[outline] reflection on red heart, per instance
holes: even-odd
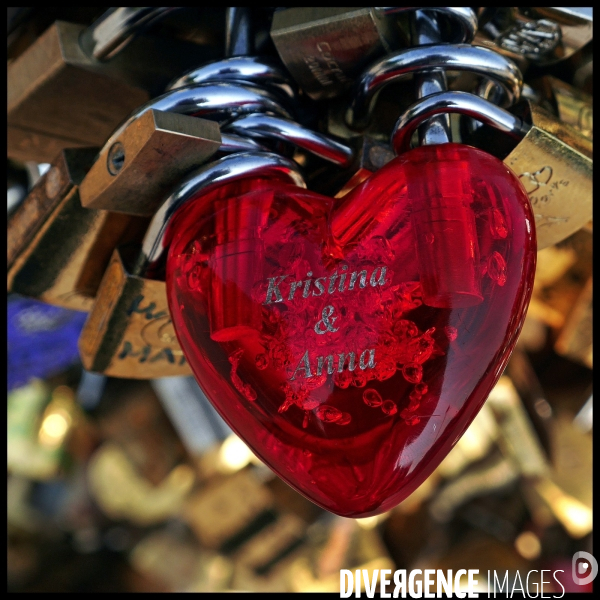
[[[253,178],[221,187],[186,204],[172,220],[167,268],[168,301],[179,342],[203,391],[230,426],[266,464],[295,489],[323,508],[346,517],[363,517],[387,511],[408,496],[434,470],[467,428],[503,371],[523,322],[532,289],[536,254],[534,223],[527,195],[516,177],[497,159],[471,147],[449,144],[417,148],[395,159],[337,203],[332,199],[286,184]]]

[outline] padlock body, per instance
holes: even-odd
[[[218,150],[221,144],[219,125],[206,119],[151,109],[147,109],[133,119],[112,136],[102,149],[80,185],[81,204],[87,208],[109,210],[126,214],[151,217],[165,199],[173,187],[190,169],[203,163]]]
[[[120,247],[114,251],[97,293],[97,298],[85,324],[79,342],[79,346],[82,363],[87,370],[111,376],[138,379],[152,379],[160,377],[189,375],[191,371],[177,341],[168,311],[164,281],[150,280],[131,274],[134,255]]]
[[[374,59],[390,50],[389,40],[394,38],[390,22],[369,8],[295,7],[274,13],[271,37],[283,62],[304,92],[314,99],[322,99],[336,97],[351,86],[355,77]]]
[[[340,515],[356,517],[387,511],[414,490],[429,474],[473,418],[502,372],[523,321],[535,270],[535,229],[527,196],[519,180],[499,159],[465,145],[423,146],[394,159],[345,196],[335,200],[298,187],[267,180],[228,184],[193,198],[174,215],[168,231],[167,288],[169,307],[180,344],[203,391],[230,426],[276,474],[317,504]]]
[[[592,219],[592,181],[593,175],[592,142],[572,127],[561,122],[536,106],[531,106],[530,118],[532,126],[528,133],[509,154],[504,161],[520,178],[529,196],[536,222],[538,250],[561,241],[585,225]]]
[[[552,111],[560,121],[575,128],[588,138],[593,140],[593,100],[591,96],[580,90],[554,77],[546,76],[537,81],[532,83],[533,87],[541,93],[544,99],[550,106]]]

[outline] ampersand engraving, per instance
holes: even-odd
[[[317,323],[314,328],[315,332],[318,334],[324,334],[327,332],[336,332],[340,328],[334,328],[333,324],[337,317],[332,317],[334,310],[334,306],[330,305],[323,308],[321,318]],[[322,324],[326,328],[324,329],[320,328]]]

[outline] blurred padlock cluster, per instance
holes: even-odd
[[[479,592],[492,591],[487,572],[507,573],[510,588],[538,589],[547,570],[556,574],[544,592],[582,591],[573,578],[573,554],[592,551],[592,41],[592,8],[453,8],[24,7],[8,8],[7,135],[7,450],[8,590],[47,592],[340,592],[340,570],[479,569]],[[445,459],[414,493],[388,513],[362,519],[344,519],[319,508],[279,479],[228,427],[195,381],[171,323],[165,284],[165,260],[173,215],[192,198],[251,175],[297,185],[340,199],[408,148],[451,141],[477,147],[503,161],[519,178],[532,204],[539,244],[532,298],[515,351],[481,411]]]

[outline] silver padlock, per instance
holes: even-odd
[[[390,7],[368,8],[296,7],[276,12],[273,18],[271,37],[283,62],[304,92],[316,100],[337,97],[351,86],[354,79],[368,64],[382,55],[406,46],[410,43],[410,35],[400,22],[399,15],[414,12],[417,8]],[[458,19],[460,26],[452,29],[454,34],[451,41],[456,42],[471,41],[476,28],[476,17],[470,8],[440,8],[433,7],[428,10],[452,13],[453,23]]]

